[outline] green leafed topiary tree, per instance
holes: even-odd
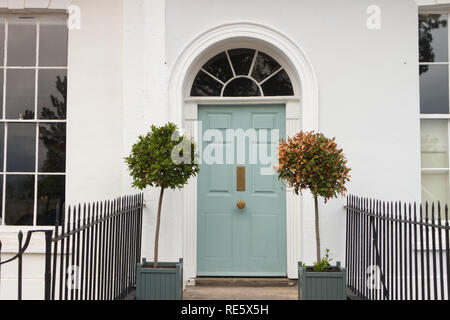
[[[195,144],[188,138],[180,135],[175,124],[169,123],[162,127],[152,126],[151,131],[147,135],[138,137],[138,141],[132,148],[131,155],[125,159],[129,169],[131,177],[133,178],[133,186],[141,190],[150,187],[156,187],[161,189],[158,207],[154,252],[154,268],[158,268],[158,258],[159,238],[163,197],[165,189],[181,189],[187,184],[189,179],[198,174],[199,170],[195,153]]]
[[[288,186],[293,188],[297,195],[304,190],[309,189],[314,197],[315,205],[316,242],[317,254],[317,263],[321,262],[320,236],[319,223],[319,205],[318,200],[321,196],[326,202],[331,199],[336,198],[340,195],[344,196],[347,190],[345,185],[350,179],[350,170],[347,166],[347,161],[343,153],[343,150],[338,148],[334,138],[330,139],[320,133],[310,132],[300,132],[295,137],[282,140],[279,147],[279,165],[278,170],[279,178],[286,181]]]

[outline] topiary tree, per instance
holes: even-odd
[[[187,183],[190,178],[198,174],[199,170],[195,153],[195,144],[189,139],[180,135],[175,124],[169,123],[161,127],[152,126],[151,131],[145,136],[140,136],[137,143],[132,148],[131,155],[125,159],[129,169],[131,177],[133,178],[133,186],[141,190],[150,187],[157,187],[161,189],[158,207],[154,252],[154,268],[158,268],[158,252],[162,205],[164,193],[165,189],[182,189]]]
[[[345,186],[346,182],[350,181],[349,174],[351,170],[347,167],[347,161],[343,153],[343,150],[338,148],[334,138],[330,139],[319,133],[311,132],[300,132],[295,137],[282,140],[279,147],[279,164],[278,171],[279,179],[286,181],[288,186],[293,188],[297,195],[304,190],[309,189],[314,197],[315,207],[316,240],[317,250],[317,263],[321,262],[320,236],[319,223],[319,205],[318,201],[319,197],[323,198],[325,202],[340,195],[344,196],[347,190]]]

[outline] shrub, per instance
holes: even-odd
[[[141,190],[150,187],[157,187],[161,189],[158,207],[154,254],[154,267],[158,268],[158,252],[162,205],[164,193],[165,189],[181,189],[187,184],[189,179],[198,174],[199,170],[195,153],[195,146],[193,142],[186,137],[180,135],[177,130],[177,126],[173,123],[169,123],[161,127],[152,126],[151,131],[147,135],[138,137],[138,141],[132,148],[131,155],[125,159],[133,181],[133,186]]]
[[[321,262],[318,198],[322,197],[325,202],[333,198],[344,196],[347,190],[345,186],[350,179],[350,170],[347,166],[347,161],[343,153],[336,143],[335,138],[330,139],[319,133],[317,133],[313,132],[301,132],[292,138],[286,140],[282,140],[279,147],[279,160],[278,175],[281,180],[285,180],[288,186],[294,189],[295,193],[298,195],[304,190],[310,190],[313,195],[315,202],[316,236],[317,254],[317,263]]]

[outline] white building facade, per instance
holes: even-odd
[[[302,130],[315,130],[336,138],[348,158],[352,177],[348,193],[388,200],[419,201],[423,199],[448,201],[448,33],[443,25],[436,29],[447,32],[447,57],[434,61],[421,60],[421,65],[442,66],[440,80],[421,79],[419,72],[419,47],[418,24],[419,11],[441,14],[444,20],[449,7],[444,1],[384,0],[309,0],[249,1],[185,0],[65,0],[8,1],[0,1],[2,25],[15,26],[11,19],[19,19],[21,23],[37,23],[35,63],[25,66],[4,65],[4,127],[13,128],[23,120],[37,129],[34,170],[8,170],[8,155],[4,156],[2,216],[0,230],[4,258],[17,251],[17,232],[45,228],[45,222],[40,223],[40,204],[39,177],[51,176],[65,186],[65,203],[69,205],[101,200],[134,193],[124,160],[138,136],[147,132],[152,124],[161,125],[170,121],[195,136],[200,106],[209,105],[245,107],[251,105],[285,105],[285,130],[289,137]],[[290,81],[292,93],[248,95],[219,94],[194,94],[192,88],[200,71],[213,58],[223,53],[231,60],[230,51],[244,48],[255,54],[264,53],[277,62],[276,72],[284,71]],[[173,261],[183,258],[185,263],[185,281],[193,283],[198,274],[198,210],[200,201],[198,179],[193,179],[184,190],[168,193],[164,203],[160,246],[160,260]],[[313,202],[309,194],[297,197],[287,191],[285,213],[285,276],[296,279],[298,261],[313,262],[315,255]],[[345,199],[336,199],[320,206],[322,246],[331,250],[335,261],[345,261]],[[8,119],[8,73],[17,69],[33,71],[36,114],[28,118],[15,114]],[[41,73],[59,70],[61,77],[67,76],[67,114],[60,117],[40,118],[39,86]],[[53,172],[41,172],[39,153],[39,130],[47,124],[66,126],[65,166]],[[43,65],[45,50],[39,47],[47,20],[66,19],[69,13],[69,29],[66,41],[68,63]],[[33,176],[28,204],[32,213],[25,225],[13,219],[8,223],[8,201],[8,176]],[[41,298],[43,239],[35,239],[26,258],[24,298]],[[145,194],[146,206],[144,213],[143,256],[151,261],[159,190],[147,190]],[[428,112],[425,99],[421,101],[421,81],[432,93],[422,92],[422,96],[446,95],[447,111]],[[15,298],[15,266],[4,268],[0,298]],[[447,146],[442,141],[421,153],[421,128],[433,137],[440,137],[439,125],[447,134]],[[446,164],[427,167],[425,157],[445,157]],[[49,37],[50,57],[62,46],[54,43],[64,37]],[[8,45],[14,46],[13,34],[6,32],[4,53],[9,56]],[[5,145],[25,142],[19,132],[17,142],[10,142],[5,132]],[[226,77],[217,81],[225,87],[231,81]],[[447,87],[435,87],[446,79]],[[430,104],[443,102],[430,98]],[[436,45],[437,56],[443,49]]]

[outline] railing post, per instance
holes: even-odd
[[[45,286],[44,299],[46,300],[50,300],[51,294],[51,253],[52,239],[53,231],[46,231],[45,234],[45,242],[46,246],[45,253]]]
[[[22,275],[22,269],[23,261],[22,248],[23,234],[21,230],[18,235],[18,254],[19,252],[18,261],[18,300],[21,301],[22,299],[22,280],[23,282]]]

